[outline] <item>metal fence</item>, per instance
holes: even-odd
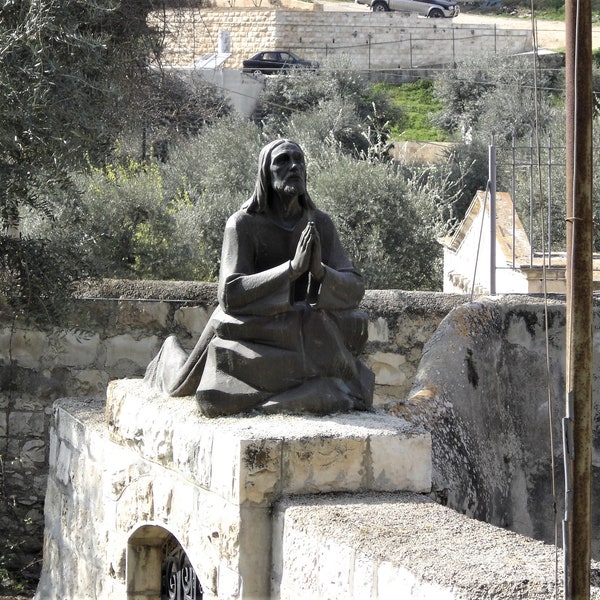
[[[495,181],[491,181],[494,174],[490,172],[490,188],[510,192],[515,210],[528,234],[531,250],[531,265],[535,256],[543,254],[547,257],[546,265],[551,266],[552,253],[565,252],[565,188],[565,145],[555,145],[551,132],[543,140],[530,135],[528,143],[516,140],[513,135],[511,143],[496,145],[493,139],[490,148],[490,156],[495,156]]]

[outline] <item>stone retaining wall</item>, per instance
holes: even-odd
[[[13,552],[18,565],[38,561],[42,543],[43,509],[49,451],[47,443],[53,401],[63,397],[103,397],[109,380],[141,375],[167,335],[176,333],[188,349],[193,346],[216,303],[216,286],[212,284],[148,282],[108,282],[88,290],[74,306],[68,326],[39,329],[21,322],[0,321],[0,527],[8,540],[20,540],[20,547]],[[376,403],[406,397],[412,385],[423,346],[450,309],[464,301],[464,297],[422,292],[388,291],[367,291],[362,307],[370,314],[369,342],[364,359],[377,374]],[[33,564],[33,574],[40,566]]]
[[[163,63],[172,66],[190,65],[207,53],[217,52],[220,32],[229,31],[232,55],[223,66],[230,68],[240,68],[243,60],[261,50],[276,49],[290,49],[307,60],[322,61],[327,57],[344,55],[350,58],[353,67],[357,70],[381,70],[390,71],[451,63],[484,53],[494,53],[506,55],[530,51],[532,46],[531,33],[526,30],[513,30],[499,29],[492,25],[458,25],[447,19],[427,19],[400,12],[341,12],[255,9],[205,9],[194,11],[167,11],[155,15],[155,23],[164,28],[166,33]]]

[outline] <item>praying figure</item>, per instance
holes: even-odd
[[[344,411],[369,409],[372,405],[374,375],[358,358],[367,340],[368,317],[358,306],[364,294],[364,284],[345,252],[331,218],[316,208],[307,191],[305,157],[299,144],[282,138],[269,144],[260,151],[258,173],[254,193],[227,221],[223,242],[218,290],[219,303],[189,356],[175,336],[170,336],[146,370],[145,382],[173,396],[195,395],[203,414],[207,416],[229,415],[251,411],[325,414]]]

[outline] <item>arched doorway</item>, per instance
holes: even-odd
[[[201,584],[184,549],[175,536],[161,526],[155,525],[143,525],[134,531],[128,540],[126,570],[127,574],[127,599],[133,600],[143,594],[144,600],[203,600],[203,592]]]

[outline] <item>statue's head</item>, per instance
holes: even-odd
[[[274,194],[272,178],[272,173],[273,157],[278,155],[277,151],[288,146],[291,152],[299,153],[304,161],[304,154],[301,148],[296,142],[286,139],[278,139],[268,144],[262,148],[259,157],[258,172],[254,191],[251,197],[242,207],[249,212],[255,212],[259,213],[268,211],[270,205]],[[303,191],[298,195],[298,199],[301,205],[307,209],[315,209],[315,206],[306,190],[306,170],[302,169],[303,185]]]

